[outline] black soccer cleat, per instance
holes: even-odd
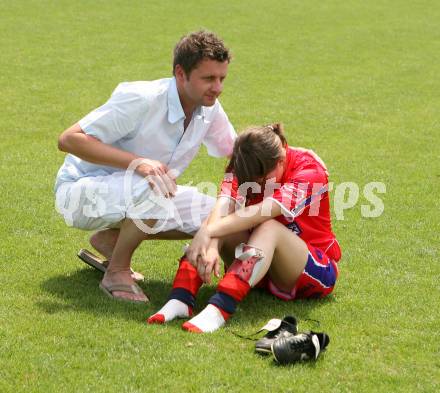
[[[283,320],[271,320],[262,330],[269,330],[267,334],[256,342],[255,347],[255,351],[260,354],[270,354],[271,352],[272,343],[278,338],[287,337],[297,334],[297,321],[295,317],[291,316],[286,316]],[[274,321],[274,324],[271,324],[272,321]],[[277,323],[280,326],[276,327]],[[273,329],[272,331],[271,326]]]
[[[271,348],[273,354],[276,361],[281,364],[285,364],[308,360],[316,360],[321,352],[326,348],[330,341],[329,336],[325,333],[320,333],[311,332],[307,333],[300,333],[295,335],[291,335],[287,337],[281,337],[273,341]]]

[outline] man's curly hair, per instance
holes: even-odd
[[[210,59],[220,62],[230,62],[231,58],[228,48],[225,47],[223,40],[222,40],[212,32],[203,30],[191,33],[181,38],[174,48],[173,73],[175,76],[175,69],[178,64],[182,67],[188,77],[192,70],[196,68],[200,62],[206,59]]]

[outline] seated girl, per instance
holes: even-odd
[[[169,299],[159,311],[148,319],[148,323],[164,323],[177,318],[189,318],[192,314],[196,295],[203,282],[209,283],[213,274],[219,276],[221,256],[225,263],[225,275],[219,281],[216,293],[209,299],[208,304],[199,314],[183,324],[183,329],[193,332],[212,332],[222,327],[235,311],[238,305],[255,285],[266,289],[273,295],[284,300],[303,298],[322,298],[332,293],[338,274],[337,262],[341,259],[341,252],[331,226],[328,186],[328,174],[324,163],[312,151],[288,146],[280,123],[268,126],[247,128],[236,140],[233,151],[215,208],[197,233],[186,253],[181,259]]]

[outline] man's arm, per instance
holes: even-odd
[[[219,101],[214,109],[215,113],[212,119],[210,119],[210,125],[204,138],[203,143],[207,148],[209,155],[215,157],[222,157],[231,156],[234,142],[237,136],[235,131]]]
[[[70,153],[84,160],[95,164],[104,165],[125,169],[127,169],[131,162],[139,157],[129,152],[123,151],[112,146],[104,143],[92,136],[85,134],[78,122],[64,131],[58,138],[58,147],[60,151]]]
[[[59,150],[72,154],[86,161],[96,164],[110,166],[123,169],[127,169],[134,160],[139,160],[139,164],[136,167],[135,171],[143,177],[152,176],[150,183],[153,187],[159,188],[165,196],[170,196],[174,195],[176,188],[175,179],[169,176],[167,166],[160,162],[155,160],[151,160],[117,148],[102,142],[96,138],[83,132],[78,122],[64,131],[60,136],[58,140],[58,146]]]

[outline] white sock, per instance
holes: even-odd
[[[219,309],[213,305],[208,304],[206,308],[199,313],[199,314],[183,324],[183,329],[190,331],[197,331],[191,327],[196,327],[199,331],[204,332],[214,332],[225,324],[225,320]]]
[[[190,313],[189,306],[181,301],[176,299],[170,299],[160,310],[151,316],[148,320],[149,323],[161,323],[170,321],[176,318],[185,318],[189,317]],[[159,317],[163,315],[163,318]]]

